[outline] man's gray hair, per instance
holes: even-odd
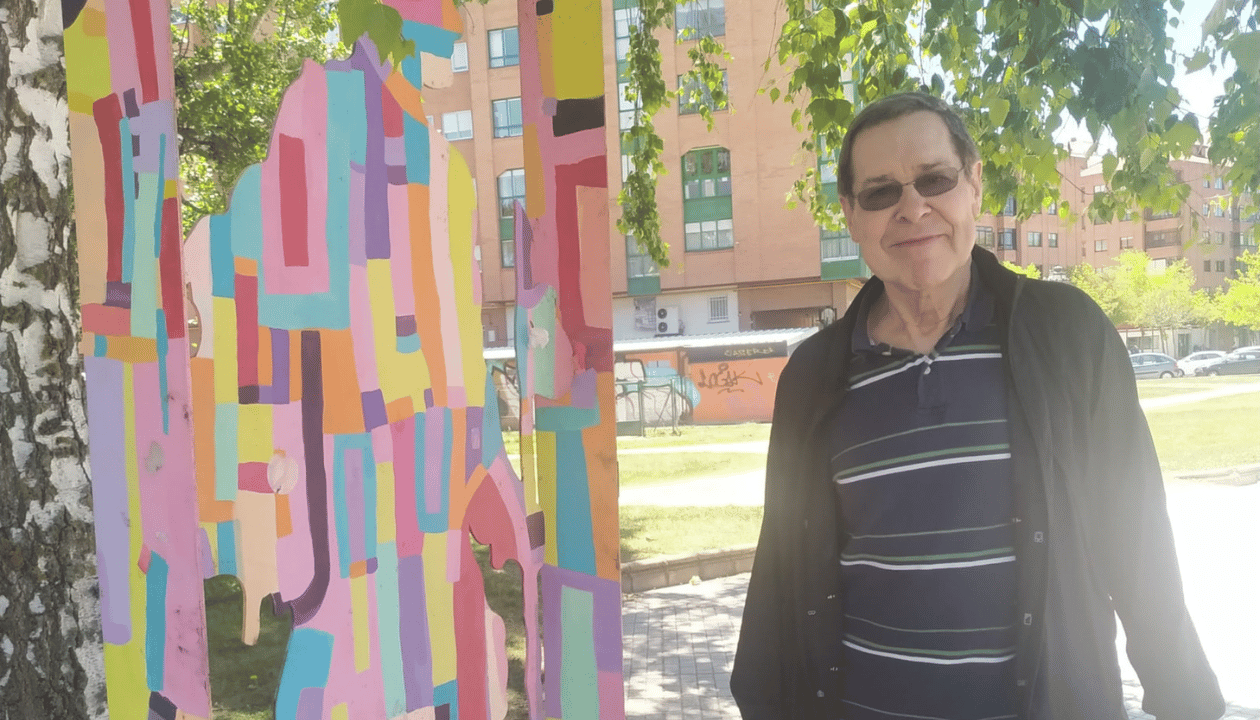
[[[850,125],[844,138],[839,159],[838,172],[839,192],[841,196],[852,198],[854,194],[853,147],[854,142],[861,131],[896,119],[912,113],[925,111],[933,113],[940,117],[948,129],[956,152],[962,163],[962,170],[969,178],[972,165],[978,160],[978,150],[975,142],[958,113],[940,98],[922,92],[907,92],[887,96],[868,105],[860,111]]]

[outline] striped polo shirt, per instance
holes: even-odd
[[[1015,717],[1016,571],[1014,551],[1013,494],[1002,361],[993,297],[984,289],[974,272],[965,311],[928,356],[871,343],[867,330],[868,305],[860,308],[854,334],[848,396],[830,429],[832,479],[845,533],[840,566],[843,582],[845,685],[840,717],[846,720],[888,720],[892,718],[983,720]]]

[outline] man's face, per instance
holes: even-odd
[[[976,162],[969,172],[958,172],[958,185],[943,193],[925,198],[913,184],[902,186],[899,200],[883,210],[864,210],[856,199],[865,190],[880,188],[894,192],[888,185],[910,183],[929,173],[964,170],[943,120],[932,112],[915,112],[860,131],[853,144],[854,198],[840,197],[850,231],[872,273],[886,283],[911,292],[930,292],[941,287],[968,267],[981,200],[980,162]]]

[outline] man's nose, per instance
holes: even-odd
[[[901,195],[896,205],[895,218],[910,222],[916,221],[931,211],[927,199],[918,192],[913,183],[903,186]]]

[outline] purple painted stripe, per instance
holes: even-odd
[[[370,431],[388,424],[388,419],[382,391],[378,388],[361,394],[361,402],[366,426],[366,430]]]
[[[433,706],[432,661],[424,582],[424,565],[422,555],[399,557],[398,570],[400,620],[399,635],[402,652],[402,670],[407,712]]]
[[[389,165],[387,168],[387,174],[388,184],[401,186],[407,184],[407,170],[406,166],[398,165]]]
[[[417,334],[417,323],[415,315],[406,315],[402,316],[396,316],[396,334],[399,338]]]
[[[544,606],[544,623],[559,622],[560,587],[571,587],[592,593],[594,600],[594,634],[597,668],[601,671],[622,671],[621,640],[621,595],[619,582],[544,564],[541,570],[541,593]],[[544,626],[544,638],[559,638],[561,624],[556,624],[554,632],[550,626]],[[555,615],[549,619],[548,606]]]
[[[466,409],[465,468],[465,479],[471,476],[472,472],[482,462],[482,436],[483,408],[470,406]],[[487,400],[497,402],[496,398],[488,396]]]
[[[448,450],[445,446],[445,412],[440,411],[425,412],[425,456],[426,460],[425,475],[425,513],[432,515],[439,513],[443,510],[441,489],[447,479],[441,477],[443,466],[450,467],[440,459],[448,457]]]
[[[88,420],[91,437],[92,482],[103,638],[106,643],[124,644],[131,639],[129,573],[133,571],[129,558],[130,522],[128,504],[123,413],[123,365],[118,360],[102,357],[85,357]]]
[[[323,713],[324,687],[307,687],[300,690],[295,720],[321,720]]]
[[[270,401],[274,404],[286,404],[290,402],[291,392],[289,371],[290,367],[290,336],[288,331],[283,329],[271,328],[272,363],[272,391]]]
[[[363,72],[365,79],[366,142],[365,160],[366,164],[364,198],[366,245],[366,256],[371,259],[384,259],[390,257],[389,218],[387,192],[388,178],[385,159],[383,114],[382,105],[382,84],[378,73],[365,53],[355,53],[351,59],[352,65]]]
[[[346,483],[346,512],[348,519],[350,548],[342,548],[342,552],[349,552],[351,563],[365,559],[364,528],[364,474],[363,470],[364,454],[361,448],[345,448],[343,460]]]
[[[205,527],[199,527],[199,550],[202,566],[202,580],[209,579],[215,575],[215,570],[214,561],[210,547],[208,534]]]
[[[105,305],[113,307],[130,308],[131,304],[131,283],[116,281],[107,281],[106,288]]]

